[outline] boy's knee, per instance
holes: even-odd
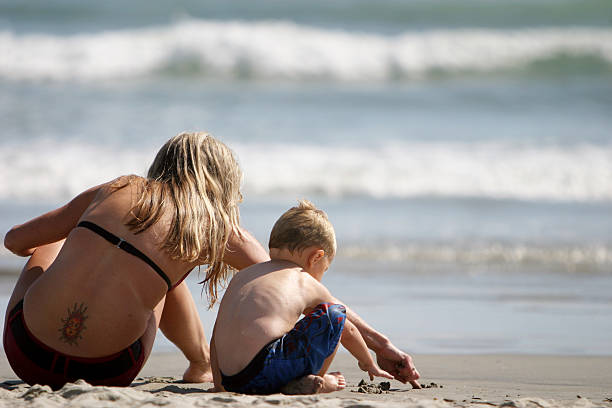
[[[346,318],[346,309],[344,305],[338,304],[329,304],[327,310],[327,314],[332,327],[334,332],[339,331],[337,332],[342,332]]]
[[[344,305],[340,304],[330,304],[328,307],[328,313],[330,317],[334,318],[339,321],[342,320],[343,322],[346,318],[346,309]]]
[[[295,326],[300,332],[309,333],[309,336],[327,333],[324,338],[332,339],[337,336],[339,337],[343,329],[346,318],[346,310],[345,305],[328,303],[323,303],[316,306],[312,312],[310,313]]]

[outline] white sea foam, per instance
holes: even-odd
[[[481,245],[460,243],[434,244],[413,243],[409,244],[390,244],[383,247],[359,246],[353,246],[339,247],[338,257],[380,261],[406,262],[413,265],[434,264],[446,264],[472,266],[488,266],[493,265],[527,267],[531,266],[538,267],[546,266],[557,272],[586,273],[610,273],[612,266],[612,247],[601,245],[555,245],[509,244],[490,242]]]
[[[15,34],[9,31],[0,32],[0,78],[7,80],[71,79],[88,80],[128,78],[156,74],[267,78],[294,80],[319,79],[345,81],[379,81],[418,78],[433,72],[485,72],[526,68],[530,63],[562,56],[595,58],[612,65],[612,28],[565,28],[505,30],[479,29],[413,31],[391,36],[317,28],[286,22],[229,22],[189,20],[162,27],[114,31],[66,36],[43,34]]]
[[[404,198],[428,196],[558,201],[612,202],[612,146],[583,145],[562,147],[550,146],[522,146],[498,142],[483,144],[459,143],[387,142],[378,146],[323,146],[319,145],[230,143],[237,153],[245,174],[244,190],[248,195],[263,196],[273,194],[303,195],[322,194],[328,196],[368,196],[380,198]],[[131,149],[126,146],[104,146],[72,142],[38,141],[24,146],[18,142],[0,145],[0,173],[3,181],[0,185],[0,200],[67,199],[88,187],[126,173],[143,174],[154,156],[155,150],[140,147]]]
[[[459,197],[478,197],[498,199],[569,201],[612,201],[612,146],[602,147],[589,145],[566,147],[524,147],[502,143],[476,144],[411,142],[413,143],[388,143],[374,148],[366,147],[290,146],[236,146],[246,170],[246,189],[259,195],[279,193],[320,193],[331,196],[363,195],[381,198],[392,197],[402,198],[424,196]]]
[[[114,146],[102,146],[71,142],[58,142],[51,140],[40,140],[26,145],[15,143],[0,145],[0,172],[3,181],[0,185],[0,201],[19,200],[25,202],[40,200],[52,201],[69,199],[87,188],[110,180],[122,174],[143,174],[154,156],[154,152],[132,151]]]

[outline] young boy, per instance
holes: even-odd
[[[251,394],[267,394],[279,392],[300,394],[337,391],[346,387],[345,379],[340,372],[327,373],[340,341],[358,361],[359,368],[373,376],[393,378],[390,374],[379,368],[372,358],[360,333],[346,317],[345,306],[332,303],[333,297],[320,282],[333,259],[336,249],[334,230],[325,213],[307,201],[302,201],[281,216],[272,229],[269,244],[271,261],[257,264],[243,270],[232,279],[221,302],[211,343],[211,359],[215,389]],[[306,316],[296,323],[302,313]]]

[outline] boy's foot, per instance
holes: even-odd
[[[199,363],[191,362],[189,366],[186,370],[183,375],[183,381],[189,383],[194,383],[213,382],[213,378],[211,369],[210,364],[203,363]]]
[[[311,374],[306,376],[292,380],[287,384],[280,389],[283,394],[294,395],[313,394],[321,392],[324,382],[324,378]]]
[[[344,377],[341,372],[331,372],[323,376],[323,386],[319,392],[325,393],[342,390],[346,387],[346,381]]]

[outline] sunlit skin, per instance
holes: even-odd
[[[183,353],[189,362],[182,378],[188,382],[212,382],[209,348],[194,300],[184,281],[170,292],[164,281],[143,261],[111,245],[102,238],[83,228],[74,228],[82,218],[94,222],[126,240],[146,254],[163,269],[173,284],[196,266],[195,262],[177,261],[158,249],[159,238],[166,235],[170,214],[164,215],[160,221],[142,233],[135,235],[124,225],[124,217],[132,207],[138,190],[133,185],[111,193],[107,183],[85,191],[64,206],[12,228],[5,236],[4,245],[15,254],[29,257],[9,301],[7,312],[24,298],[24,316],[28,327],[36,338],[55,350],[72,356],[96,358],[114,354],[141,338],[145,357],[150,354],[158,327]],[[225,261],[238,269],[269,259],[267,251],[244,229],[240,236],[232,234]]]
[[[124,348],[144,333],[143,339],[148,346],[144,352],[150,353],[157,327],[161,328],[165,335],[181,349],[190,362],[183,378],[190,382],[212,381],[209,350],[194,301],[185,283],[166,293],[167,288],[142,261],[111,247],[102,239],[91,239],[90,232],[74,228],[79,220],[86,217],[104,226],[118,235],[129,238],[131,243],[148,254],[176,281],[195,265],[177,263],[165,257],[149,239],[164,235],[163,224],[133,237],[120,220],[112,221],[116,213],[130,210],[132,203],[132,192],[126,188],[111,195],[104,191],[106,185],[100,185],[81,193],[66,205],[11,229],[5,236],[4,246],[17,255],[30,257],[26,263],[9,301],[7,311],[12,309],[24,297],[28,298],[24,310],[29,327],[39,339],[65,353],[85,357],[96,357],[108,355]],[[419,388],[419,375],[410,356],[396,348],[387,337],[373,329],[347,306],[347,319],[357,328],[369,349],[375,351],[378,365],[403,383],[410,382],[414,388]],[[99,301],[87,302],[89,318],[87,326],[87,337],[80,341],[78,349],[60,340],[57,334],[59,319],[65,318],[66,308],[85,299],[84,290],[94,293]],[[267,252],[251,234],[243,230],[240,236],[232,235],[225,257],[226,262],[238,269],[270,259]],[[122,270],[131,271],[122,275],[128,280],[119,283],[119,287],[108,286],[107,271],[120,274]],[[115,310],[126,310],[125,315],[134,320],[117,324]],[[69,248],[64,248],[65,239],[72,242]],[[105,334],[110,332],[117,335],[110,338]],[[344,303],[332,297],[334,303]]]
[[[240,272],[231,282],[226,291],[219,310],[211,345],[211,357],[216,392],[223,390],[220,373],[231,375],[238,373],[248,364],[264,345],[290,331],[302,314],[307,314],[317,305],[323,303],[333,303],[335,300],[320,281],[332,261],[320,247],[313,246],[300,251],[274,248],[270,249],[271,261],[252,266]],[[350,321],[346,320],[340,343],[357,359],[359,367],[372,377],[394,378],[390,374],[379,368],[368,351],[366,344],[358,330]],[[314,383],[313,392],[330,392],[343,389],[347,383],[340,372],[326,373],[334,357],[335,352],[325,360],[320,371],[303,380]]]

